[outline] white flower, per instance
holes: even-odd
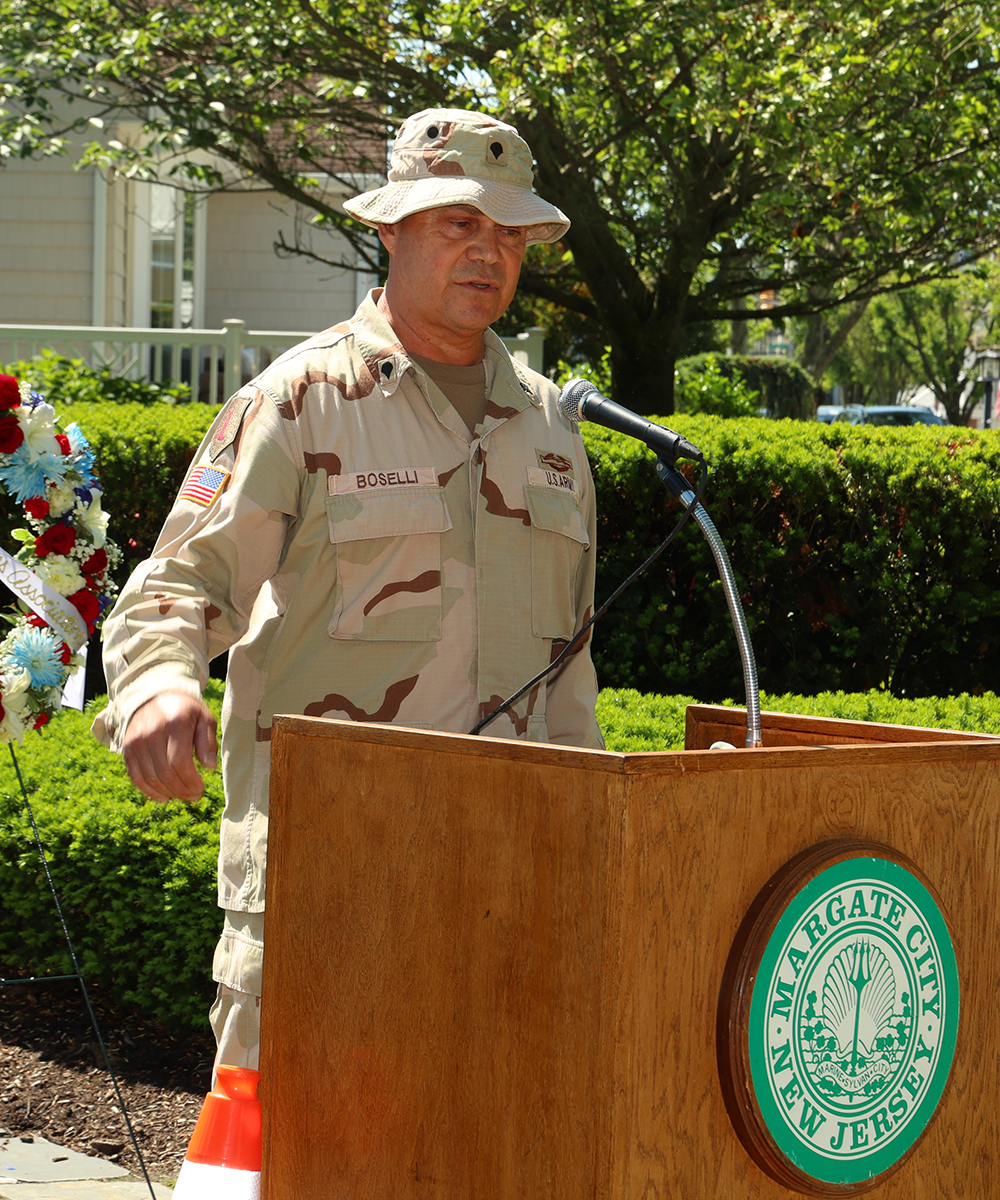
[[[62,455],[62,450],[56,438],[54,429],[55,413],[52,405],[42,402],[29,409],[23,406],[16,411],[28,446],[33,458],[43,454]]]
[[[85,529],[92,539],[95,548],[103,547],[106,540],[106,532],[109,516],[102,511],[100,500],[101,493],[94,488],[90,503],[85,507],[81,506],[79,513],[79,519]]]
[[[70,444],[71,450],[73,454],[81,454],[90,448],[90,444],[77,423],[73,422],[66,428],[65,432]]]
[[[86,582],[76,563],[66,556],[49,554],[34,565],[34,570],[42,579],[63,596],[69,596],[85,587]]]
[[[54,518],[64,515],[68,511],[76,504],[78,498],[71,484],[62,481],[58,483],[50,482],[47,487],[45,497],[50,506],[50,516]]]
[[[31,678],[28,671],[17,667],[10,663],[4,663],[3,667],[2,682],[2,701],[6,709],[11,710],[20,715],[24,714],[28,702],[31,683]]]
[[[16,740],[22,744],[24,735],[30,677],[27,671],[17,669],[11,664],[3,664],[4,668],[3,673],[0,677],[0,702],[3,706],[4,717],[0,723],[0,743]]]
[[[5,706],[3,719],[0,723],[0,745],[15,740],[22,745],[25,729],[23,720],[20,714],[15,713],[13,709]],[[0,698],[0,703],[6,700],[6,695]]]

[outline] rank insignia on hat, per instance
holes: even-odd
[[[209,465],[202,465],[193,470],[180,492],[178,499],[187,499],[204,506],[209,506],[223,490],[230,473]]]

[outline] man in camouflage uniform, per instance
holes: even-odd
[[[489,328],[511,301],[526,244],[557,239],[569,226],[564,214],[532,193],[531,153],[512,127],[476,113],[431,109],[406,120],[394,145],[388,185],[346,203],[347,212],[377,228],[391,260],[386,287],[370,294],[353,318],[288,351],[227,403],[203,442],[150,559],[137,568],[105,626],[105,660],[111,703],[94,724],[98,738],[123,753],[134,784],[155,800],[196,798],[203,786],[192,759],[215,766],[215,720],[200,698],[212,656],[231,651],[223,715],[222,763],[226,800],[222,819],[218,901],[226,916],[213,970],[220,991],[212,1016],[221,1062],[256,1066],[262,967],[270,736],[274,714],[293,713],[464,733],[552,660],[586,620],[593,604],[595,511],[591,477],[578,431],[557,411],[557,387],[513,360]],[[587,644],[484,730],[489,735],[599,748],[595,676]]]

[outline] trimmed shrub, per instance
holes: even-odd
[[[982,733],[994,736],[1000,735],[1000,697],[990,691],[977,696],[966,694],[950,697],[896,698],[884,691],[874,689],[864,693],[827,692],[812,696],[761,694],[761,706],[764,710],[802,715]]]
[[[31,359],[14,362],[0,368],[0,372],[26,379],[54,405],[71,405],[76,403],[157,404],[173,404],[191,402],[191,392],[188,385],[177,382],[158,383],[145,380],[132,380],[116,375],[108,368],[91,368],[81,359],[72,359],[44,349],[40,354]]]
[[[176,407],[135,405],[77,404],[72,407],[72,416],[95,447],[98,473],[105,491],[104,507],[111,515],[111,533],[125,553],[124,575],[149,554],[200,442],[218,411],[218,406],[186,405]]]
[[[827,692],[814,696],[760,694],[761,710],[774,712],[1000,735],[1000,697],[993,693],[914,699],[901,699],[875,689],[862,693]],[[632,689],[603,689],[598,698],[597,715],[608,749],[619,753],[679,750],[684,748],[686,706],[700,702],[689,696],[664,696],[640,693]],[[726,704],[738,703],[727,699]]]
[[[608,750],[624,753],[657,750],[678,750],[684,747],[686,707],[697,702],[692,696],[664,696],[641,693],[633,689],[605,689],[600,692],[596,708],[597,718]]]
[[[1000,687],[1000,629],[994,611],[1000,588],[1000,442],[995,435],[940,427],[901,429],[678,416],[671,423],[703,450],[712,467],[703,501],[728,550],[751,630],[762,687],[776,693],[887,688],[897,695],[946,695]],[[602,685],[668,694],[686,693],[710,702],[742,694],[742,676],[736,643],[714,560],[702,534],[690,524],[671,547],[626,593],[595,629],[594,653]],[[598,601],[604,598],[662,540],[680,513],[653,473],[653,455],[640,444],[590,424],[582,427],[598,485]],[[697,468],[684,466],[693,481]]]
[[[675,377],[675,407],[678,412],[689,413],[705,413],[728,418],[757,416],[759,393],[750,388],[739,373],[727,374],[720,369],[718,355],[703,355],[703,368],[698,372]]]
[[[1000,629],[992,610],[1000,585],[1000,444],[996,435],[946,427],[882,428],[680,414],[669,421],[703,449],[712,468],[704,503],[729,551],[753,636],[762,686],[778,693],[885,687],[898,695],[941,695],[1000,688]],[[602,684],[665,694],[690,693],[710,702],[741,693],[742,672],[715,564],[702,535],[690,527],[596,627],[595,655]],[[68,411],[95,445],[114,537],[126,553],[117,581],[150,552],[182,478],[217,408],[206,406],[76,404]],[[665,536],[679,513],[655,477],[651,455],[640,443],[586,423],[582,430],[594,467],[599,518],[597,596],[602,600]],[[10,526],[21,524],[11,507],[0,509],[0,545],[11,546]]]
[[[679,393],[685,394],[691,385],[692,380],[712,365],[728,379],[742,382],[751,390],[760,394],[760,404],[772,418],[808,419],[814,416],[816,407],[816,388],[811,378],[798,364],[782,356],[745,356],[702,354],[678,360],[675,373],[676,385]]]
[[[89,733],[90,722],[106,701],[103,697],[82,714],[66,709],[40,734],[29,734],[16,754],[83,975],[113,991],[118,1000],[139,1006],[150,1016],[176,1028],[204,1024],[214,990],[210,976],[213,949],[221,927],[215,883],[222,779],[206,774],[206,797],[195,804],[158,804],[147,800],[131,786],[121,759],[98,744]],[[72,973],[72,965],[38,855],[9,753],[5,748],[0,773],[0,885],[0,957],[7,966],[52,974]],[[218,712],[222,685],[212,682],[205,697]]]

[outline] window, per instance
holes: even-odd
[[[189,328],[193,324],[195,305],[195,223],[197,196],[163,185],[152,185],[151,220],[151,279],[150,326],[156,328]]]

